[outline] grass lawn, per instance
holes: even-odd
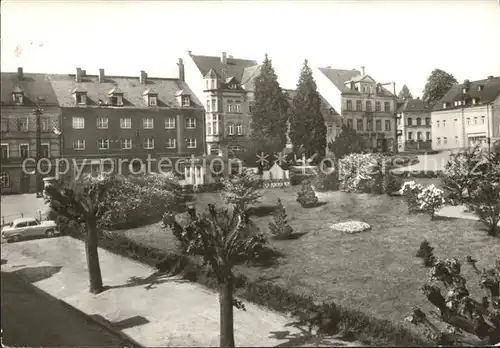
[[[424,268],[415,254],[422,240],[427,239],[435,249],[435,255],[442,257],[456,257],[463,261],[468,254],[480,261],[478,266],[494,264],[495,258],[500,257],[500,239],[487,236],[480,223],[472,220],[452,219],[442,219],[431,221],[427,215],[408,215],[406,205],[400,198],[336,192],[321,193],[319,199],[328,203],[312,209],[303,209],[295,200],[298,187],[265,190],[261,205],[275,204],[278,197],[282,199],[288,212],[289,222],[295,232],[306,233],[298,239],[282,241],[269,240],[271,244],[285,255],[273,268],[261,268],[241,266],[236,270],[251,278],[274,282],[298,293],[309,293],[319,300],[333,301],[344,306],[357,309],[376,317],[401,322],[415,305],[426,310],[430,308],[419,288],[424,283],[428,269]],[[126,236],[138,242],[160,248],[175,250],[175,241],[173,236],[158,224],[124,231]],[[347,220],[360,220],[372,225],[372,231],[351,235],[333,231],[328,226]],[[196,205],[201,208],[210,203],[221,203],[219,194],[206,193],[197,196]],[[475,274],[464,265],[470,287],[479,298],[484,295],[477,285]],[[267,231],[271,216],[253,218],[258,227],[263,231]]]

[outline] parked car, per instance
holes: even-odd
[[[10,242],[15,242],[27,237],[39,237],[43,236],[48,237],[52,237],[59,234],[59,232],[55,221],[50,220],[46,221],[39,221],[34,218],[21,218],[13,221],[11,225],[3,228],[2,231],[2,237],[5,241]]]

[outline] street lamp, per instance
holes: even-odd
[[[33,109],[33,113],[36,119],[36,163],[35,168],[36,188],[36,192],[37,198],[42,197],[43,187],[43,183],[41,179],[40,172],[38,169],[41,158],[41,116],[44,110],[37,105],[35,109]]]

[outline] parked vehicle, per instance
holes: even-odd
[[[48,237],[53,237],[59,234],[59,232],[55,221],[50,220],[46,221],[40,221],[34,218],[21,218],[14,220],[9,226],[2,228],[2,237],[5,241],[10,242],[15,242],[28,237],[39,237],[43,236]]]

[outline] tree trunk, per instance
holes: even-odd
[[[86,251],[87,263],[89,275],[90,293],[97,294],[103,291],[103,287],[102,278],[99,261],[98,250],[98,230],[96,224],[97,223],[93,220],[87,223],[87,228]]]
[[[220,303],[220,347],[228,348],[235,348],[234,335],[233,307],[233,279],[230,277],[226,277],[220,287],[219,299]]]

